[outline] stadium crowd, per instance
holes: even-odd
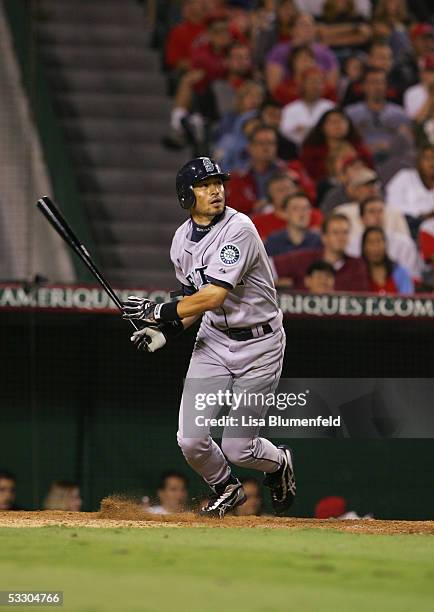
[[[193,155],[211,155],[232,175],[227,187],[229,205],[251,216],[270,256],[278,285],[322,293],[333,291],[367,291],[377,293],[407,293],[434,289],[434,5],[428,0],[298,0],[184,0],[178,16],[174,10],[156,11],[153,44],[159,46],[173,104],[165,146],[178,149],[190,148]]]

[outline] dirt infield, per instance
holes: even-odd
[[[312,528],[329,529],[352,533],[392,535],[405,534],[427,534],[434,535],[434,521],[396,521],[374,520],[342,520],[332,519],[324,520],[297,518],[257,517],[242,517],[228,516],[224,520],[201,518],[192,513],[186,513],[174,515],[161,515],[146,513],[137,503],[117,498],[107,498],[102,501],[100,511],[92,513],[84,512],[80,513],[59,511],[0,512],[0,527],[39,527],[57,525],[68,527],[117,527],[135,527],[139,528],[168,527],[188,527],[195,528],[202,527],[225,528],[229,527],[250,528],[267,528],[308,529]]]

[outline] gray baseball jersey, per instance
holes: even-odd
[[[213,311],[206,312],[203,319],[205,325],[211,325],[219,329],[236,328],[244,328],[266,323],[275,318],[279,312],[271,267],[263,244],[252,221],[245,215],[227,206],[222,217],[200,241],[194,243],[191,239],[193,226],[190,218],[179,227],[174,236],[170,252],[170,256],[175,268],[177,278],[183,285],[192,290],[198,290],[209,283],[220,285],[228,288],[229,292],[223,306]]]

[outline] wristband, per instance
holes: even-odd
[[[154,316],[157,321],[166,322],[178,321],[182,321],[177,312],[177,301],[176,301],[159,304],[156,306],[154,312]]]

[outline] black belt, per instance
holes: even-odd
[[[271,325],[267,323],[267,324],[257,326],[254,328],[232,328],[224,329],[216,328],[223,333],[233,340],[238,341],[245,341],[250,340],[256,337],[260,337],[264,335],[272,333],[272,329]],[[214,323],[212,327],[215,327]],[[259,332],[261,329],[262,333]]]

